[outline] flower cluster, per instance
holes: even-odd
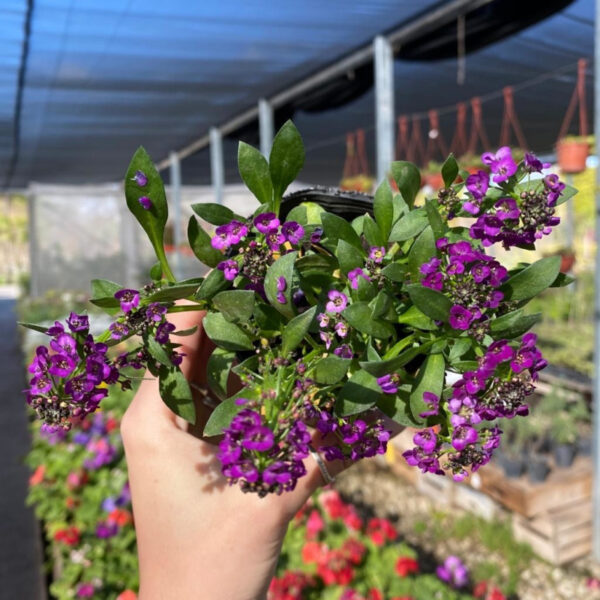
[[[107,395],[106,384],[120,383],[125,385],[114,362],[107,357],[108,345],[96,342],[89,333],[88,316],[72,313],[67,320],[67,329],[57,321],[46,333],[52,338],[48,346],[38,346],[28,370],[33,375],[27,394],[27,401],[35,410],[39,418],[43,420],[45,431],[52,432],[60,429],[69,430],[73,418],[81,418],[97,409],[101,400]]]
[[[450,555],[444,561],[443,565],[438,566],[436,571],[439,578],[448,583],[453,587],[458,588],[464,587],[468,583],[469,573],[467,568],[460,559],[460,558],[454,555]]]
[[[489,318],[487,314],[492,309],[497,309],[505,295],[498,289],[507,277],[507,269],[492,257],[478,250],[469,241],[448,242],[447,238],[440,238],[436,244],[442,258],[434,257],[420,267],[423,276],[422,285],[443,293],[449,297],[453,304],[449,316],[449,324],[456,330],[470,330],[474,337],[481,339],[486,332],[485,321]]]
[[[477,370],[468,371],[453,385],[451,396],[443,401],[433,394],[426,392],[423,398],[429,409],[419,415],[424,418],[438,415],[445,411],[450,415],[449,435],[445,436],[433,428],[423,429],[413,436],[415,447],[405,452],[404,456],[408,463],[418,467],[425,472],[441,474],[446,470],[451,472],[455,480],[460,481],[468,475],[467,468],[475,471],[490,460],[493,452],[499,445],[502,432],[498,426],[486,427],[479,426],[485,421],[493,422],[501,418],[511,418],[529,414],[525,399],[534,392],[534,383],[538,378],[538,372],[547,365],[537,347],[535,334],[530,333],[525,335],[519,347],[514,349],[505,339],[493,343],[479,360]]]

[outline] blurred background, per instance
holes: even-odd
[[[0,307],[0,411],[3,490],[0,505],[0,599],[85,598],[132,600],[137,590],[135,542],[118,421],[130,397],[114,396],[87,431],[73,432],[63,441],[32,433],[24,405],[25,365],[40,338],[34,331],[17,331],[15,320],[49,325],[72,310],[88,310],[98,331],[108,324],[87,302],[90,278],[106,278],[131,287],[146,281],[153,251],[126,209],[121,183],[132,153],[141,144],[150,152],[166,182],[170,208],[166,250],[178,278],[203,276],[187,245],[186,229],[193,202],[220,202],[246,215],[255,207],[237,172],[237,142],[242,139],[268,153],[274,133],[290,117],[303,135],[307,160],[294,189],[317,185],[371,193],[394,159],[411,160],[423,168],[422,197],[432,197],[443,184],[439,168],[450,151],[464,168],[477,170],[481,153],[508,144],[516,157],[533,150],[580,193],[561,207],[561,225],[531,253],[512,250],[501,258],[511,265],[559,253],[563,271],[577,278],[568,288],[550,289],[529,306],[545,318],[535,329],[550,367],[543,372],[532,410],[536,418],[513,423],[499,459],[461,485],[406,469],[400,453],[412,442],[410,432],[397,440],[384,461],[354,468],[338,484],[346,508],[331,512],[329,503],[316,501],[314,523],[321,519],[320,535],[340,544],[339,515],[355,515],[361,525],[352,535],[362,536],[370,553],[349,582],[323,583],[317,594],[295,580],[295,596],[273,588],[268,598],[325,598],[349,600],[388,598],[484,598],[557,599],[600,598],[600,498],[594,503],[593,489],[600,489],[592,448],[597,189],[595,119],[595,0],[373,0],[305,2],[142,0],[1,0],[0,5]],[[311,570],[310,561],[297,563],[311,527],[300,519],[290,537],[279,575]],[[449,556],[458,558],[466,575],[463,582],[455,564],[439,575]]]

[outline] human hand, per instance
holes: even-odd
[[[314,491],[324,482],[317,464],[310,456],[306,461],[307,475],[299,480],[295,491],[260,498],[255,494],[245,494],[236,486],[229,486],[221,472],[217,446],[199,437],[210,411],[200,402],[196,402],[197,424],[190,432],[186,423],[174,415],[163,402],[158,392],[158,381],[147,374],[123,419],[121,428],[128,466],[136,528],[140,569],[140,600],[256,600],[264,598],[276,565],[288,523]],[[206,387],[206,363],[214,347],[202,327],[203,312],[171,314],[169,319],[179,331],[199,325],[194,335],[172,339],[182,344],[180,350],[186,354],[180,367],[188,380],[198,386]],[[345,467],[338,461],[326,465],[333,476]]]

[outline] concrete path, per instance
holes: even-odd
[[[22,392],[25,382],[22,356],[18,344],[16,318],[14,311],[15,301],[7,289],[0,289],[0,600],[42,600],[46,597],[45,584],[42,568],[42,552],[39,528],[32,511],[24,505],[30,472],[22,461],[29,450],[30,440],[27,424],[26,406]]]

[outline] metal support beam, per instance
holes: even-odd
[[[170,167],[170,177],[173,212],[173,241],[175,250],[174,253],[174,263],[173,267],[175,277],[179,280],[183,279],[183,269],[181,251],[182,241],[182,226],[181,191],[181,173],[179,157],[176,152],[171,152],[170,157],[171,164]]]
[[[221,132],[218,128],[214,127],[209,131],[210,141],[210,153],[211,171],[212,185],[216,203],[223,204],[224,174],[224,165],[222,141],[222,136]]]
[[[382,36],[377,36],[374,41],[375,99],[377,182],[381,182],[387,176],[391,163],[394,159],[394,64],[392,47],[388,39]]]
[[[39,283],[39,264],[38,259],[39,253],[38,242],[37,225],[36,194],[28,190],[27,195],[28,221],[29,251],[29,262],[30,276],[29,295],[34,298],[40,296]]]
[[[406,23],[401,24],[398,28],[390,32],[386,36],[394,48],[427,34],[434,29],[445,24],[453,22],[461,15],[491,3],[494,0],[450,0],[435,9],[425,11],[414,19]],[[338,76],[343,75],[372,60],[374,53],[373,43],[370,43],[314,74],[277,93],[269,99],[270,106],[275,109],[330,81]],[[255,120],[259,114],[258,104],[254,106],[218,126],[222,134],[226,135]],[[187,146],[178,151],[178,155],[181,160],[206,147],[210,142],[210,134],[205,134]],[[157,170],[162,170],[169,166],[168,158],[157,163]]]
[[[274,133],[274,115],[272,106],[265,98],[261,98],[258,105],[259,115],[260,152],[268,159],[272,144]]]
[[[595,295],[594,304],[595,336],[594,359],[595,366],[593,384],[593,450],[594,472],[593,495],[593,554],[596,561],[600,562],[600,164],[596,165],[595,203],[596,207],[595,226],[596,257],[595,268]],[[595,150],[597,160],[600,156],[600,0],[596,0],[595,27],[595,54],[594,67],[595,105],[594,116]]]

